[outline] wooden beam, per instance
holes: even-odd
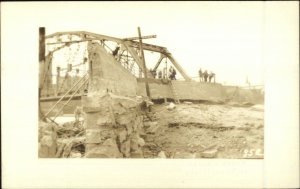
[[[40,27],[39,30],[39,86],[38,95],[39,103],[38,101],[39,109],[39,119],[42,119],[43,121],[43,115],[41,110],[40,101],[42,89],[44,75],[45,61],[45,27]]]
[[[45,27],[40,27],[39,30],[39,88],[40,90],[42,89],[44,74],[45,76]]]
[[[139,67],[139,68],[143,69],[143,65],[142,60],[135,51],[134,49],[127,46],[127,42],[125,42],[124,46],[126,47],[128,51],[134,59],[137,64]]]
[[[159,59],[156,64],[153,70],[156,71],[158,67],[163,59],[164,58],[166,57],[162,54],[161,54]]]
[[[143,49],[142,42],[140,27],[138,27],[138,32],[139,38],[140,48],[142,60],[143,66],[144,77],[146,81],[145,82],[146,88],[146,92],[149,99],[151,100],[151,98],[149,86],[148,82],[148,78],[147,74],[148,75],[146,66],[145,61]]]
[[[117,43],[121,43],[128,42],[127,44],[130,46],[137,48],[139,48],[139,42],[133,41],[126,41],[120,38],[113,37],[104,35],[97,34],[89,32],[83,31],[72,31],[70,32],[57,32],[50,35],[47,35],[46,38],[47,39],[57,36],[66,35],[76,35],[80,37],[83,36],[87,36],[87,35],[94,38],[93,40],[104,40],[113,41]],[[163,53],[167,52],[167,49],[164,47],[150,44],[144,43],[142,44],[145,51],[146,50],[155,52],[159,52]]]
[[[64,41],[49,43],[45,43],[48,45],[62,44],[71,43],[77,43],[90,41],[94,40],[98,40],[93,38],[88,38],[86,39],[81,40],[69,41]]]
[[[139,40],[139,37],[133,37],[129,38],[123,38],[124,41],[137,40]],[[156,35],[151,35],[147,36],[142,36],[141,38],[143,39],[156,38]]]

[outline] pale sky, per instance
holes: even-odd
[[[266,11],[265,2],[99,2],[79,3],[53,2],[44,7],[43,3],[27,7],[25,14],[27,21],[22,22],[22,15],[19,16],[20,25],[25,27],[30,17],[35,24],[46,27],[46,34],[62,31],[87,31],[121,38],[137,36],[137,26],[141,27],[142,35],[157,35],[157,39],[149,39],[143,42],[155,44],[167,47],[179,63],[186,71],[190,77],[198,76],[198,69],[212,71],[216,74],[217,82],[229,85],[245,85],[247,76],[252,85],[259,85],[264,84],[264,37],[266,34],[264,31],[266,20],[265,15]],[[151,62],[147,61],[148,67],[154,65],[155,61]],[[14,7],[17,13],[18,6]],[[148,53],[145,58],[149,58]]]
[[[122,37],[128,37],[137,36],[137,27],[140,26],[143,35],[157,35],[157,39],[147,39],[145,42],[156,44],[167,47],[176,59],[191,77],[197,76],[199,68],[216,73],[218,82],[230,84],[244,85],[247,76],[252,84],[263,84],[264,70],[262,53],[263,37],[264,9],[264,3],[241,3],[200,2],[158,3],[99,3],[94,6],[75,12],[72,8],[58,7],[54,10],[65,15],[64,22],[59,22],[46,28],[48,34],[59,31],[84,30],[111,36]],[[150,62],[148,60],[147,65],[153,65],[156,61]]]

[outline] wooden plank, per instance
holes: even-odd
[[[133,37],[129,38],[123,38],[124,41],[135,40],[139,40],[139,37]],[[156,38],[156,35],[151,35],[147,36],[142,36],[141,38],[143,39]]]
[[[140,27],[138,27],[138,33],[139,37],[140,49],[142,58],[143,68],[144,75],[146,82],[145,81],[146,87],[146,91],[147,95],[149,98],[150,100],[151,98],[150,91],[148,81],[147,77],[148,78],[147,74],[148,75],[146,66],[145,61],[143,49],[142,45],[142,41]]]

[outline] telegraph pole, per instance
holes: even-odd
[[[38,96],[39,98],[39,118],[44,117],[40,114],[42,114],[40,104],[40,100],[42,89],[44,75],[45,59],[45,27],[40,27],[39,30],[39,92]]]
[[[151,100],[151,97],[149,88],[148,79],[147,70],[145,62],[143,49],[142,46],[142,38],[141,34],[140,27],[138,27],[139,43],[141,55],[143,66],[144,75],[146,88],[146,92],[149,99]]]

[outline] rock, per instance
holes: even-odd
[[[148,122],[144,122],[144,127],[148,128],[151,127],[155,126],[159,123],[155,122],[147,121]]]
[[[235,128],[239,130],[249,131],[251,129],[250,126],[239,126]]]
[[[101,134],[99,129],[86,129],[86,143],[101,143],[102,139],[101,140],[101,135],[99,134]]]
[[[73,144],[74,143],[70,142],[66,144],[63,151],[62,157],[65,158],[69,157],[69,155],[70,155]]]
[[[139,151],[131,152],[130,157],[133,158],[143,158],[144,156],[143,157],[143,152],[141,150],[137,150]]]
[[[102,115],[104,116],[99,116],[97,120],[96,124],[100,126],[109,126],[114,124],[114,121],[111,115]]]
[[[115,140],[110,138],[110,139],[105,140],[102,145],[97,145],[99,146],[94,147],[90,150],[87,152],[86,157],[89,158],[119,158],[123,156],[120,152],[118,148]]]
[[[200,153],[201,155],[201,157],[206,158],[215,158],[217,156],[218,150],[217,149],[214,149],[210,150],[204,151]]]
[[[142,147],[146,144],[145,143],[144,139],[139,137],[138,140],[138,145]]]
[[[249,102],[243,102],[242,105],[243,106],[249,107],[255,105],[253,103]]]
[[[43,136],[41,140],[41,145],[48,146],[46,147],[51,147],[52,146],[54,142],[51,135],[45,135],[47,136]]]
[[[159,127],[157,123],[158,122],[154,122],[157,124],[154,124],[147,129],[146,132],[148,134],[155,134],[155,133]]]
[[[57,143],[57,135],[55,127],[55,125],[51,123],[39,122],[39,157],[42,158],[52,158],[56,157]]]
[[[148,107],[153,105],[155,104],[151,101],[147,100],[145,101],[146,103],[146,107]]]
[[[133,119],[134,121],[136,117],[136,113],[134,112],[127,112],[126,114],[122,114],[117,116],[116,118],[116,122],[121,125],[127,125],[131,123]]]
[[[72,158],[81,158],[82,156],[83,155],[79,152],[72,152],[74,151],[71,152],[69,157]]]
[[[120,150],[122,154],[126,157],[130,157],[130,140],[127,140],[120,145]]]
[[[169,111],[172,110],[176,108],[176,105],[175,104],[171,102],[168,106],[167,108]]]
[[[190,105],[194,103],[188,101],[184,101],[184,104],[187,104]]]
[[[177,152],[175,153],[173,158],[187,159],[191,159],[196,158],[196,154],[195,153],[183,152]]]
[[[141,116],[137,116],[135,120],[134,121],[132,129],[133,127],[133,131],[137,132],[141,132],[142,129],[144,125],[143,122],[143,117]]]
[[[163,159],[167,158],[164,151],[160,151],[157,156],[159,158],[163,158]]]
[[[137,151],[139,150],[139,146],[138,139],[134,137],[134,139],[133,137],[130,141],[130,147],[131,151],[134,151],[132,152]]]
[[[63,143],[61,144],[60,144],[56,153],[56,156],[54,157],[58,158],[62,156],[62,153],[64,148],[66,144],[67,143]]]
[[[106,128],[108,129],[104,129],[100,130],[100,132],[101,140],[105,140],[110,138],[114,140],[114,139],[118,138],[117,137],[114,130],[110,128]]]
[[[263,124],[259,124],[256,128],[257,129],[263,128]]]
[[[175,127],[179,126],[179,123],[175,121],[171,122],[169,122],[168,125],[168,127]]]
[[[118,139],[120,143],[124,143],[122,142],[125,141],[127,137],[127,131],[125,130],[123,130],[119,132],[118,135]]]
[[[264,106],[262,105],[257,104],[259,105],[255,105],[251,107],[252,110],[259,111],[264,111]]]

